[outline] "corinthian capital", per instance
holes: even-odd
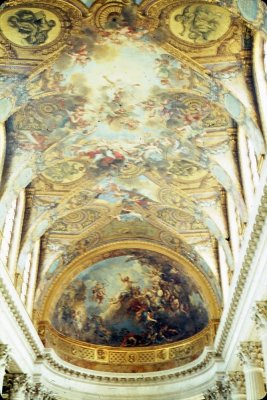
[[[236,371],[228,373],[228,381],[230,385],[231,391],[231,393],[236,394],[246,394],[245,381],[245,377],[243,372],[239,371]]]
[[[9,354],[9,350],[8,346],[4,344],[0,344],[0,367],[4,367],[8,361]]]
[[[28,381],[28,376],[25,374],[15,374],[13,375],[12,390],[13,392],[17,392],[21,390],[26,390],[26,388]]]
[[[30,385],[29,390],[29,394],[28,396],[30,400],[56,400],[56,398],[53,394],[52,392],[48,391],[45,387],[45,386],[40,383],[35,383],[37,384]]]
[[[263,368],[263,360],[261,342],[248,341],[246,342],[241,342],[239,349],[238,357],[239,357],[241,365],[248,365]]]
[[[267,301],[258,301],[253,309],[253,313],[252,317],[256,324],[257,329],[258,328],[262,328],[267,327]]]
[[[230,388],[228,382],[225,382],[217,381],[213,388],[207,391],[204,395],[204,399],[207,400],[226,400],[229,398],[230,392]]]
[[[28,381],[28,376],[25,374],[21,373],[17,373],[15,374],[6,374],[5,379],[6,384],[11,399],[18,396],[22,396],[22,394],[26,393]]]

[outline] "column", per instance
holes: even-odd
[[[4,379],[6,366],[8,361],[8,355],[9,353],[8,346],[3,344],[0,344],[0,394],[2,394],[3,383]]]
[[[12,400],[25,400],[26,398],[26,393],[28,381],[28,379],[27,375],[22,373],[21,374],[17,373],[19,374],[9,374],[8,378],[9,392],[9,399]]]
[[[245,379],[244,373],[241,371],[236,371],[228,373],[228,381],[230,386],[231,394],[231,400],[246,400],[246,396]]]
[[[253,310],[254,312],[253,318],[256,324],[256,326],[259,331],[260,338],[262,345],[262,350],[264,366],[265,377],[266,383],[267,381],[267,301],[258,301],[255,306]]]
[[[266,394],[265,390],[263,372],[263,361],[260,342],[255,342],[250,341],[246,342],[241,342],[238,356],[243,367],[244,372],[245,376],[245,381],[247,400],[258,400],[263,398]]]

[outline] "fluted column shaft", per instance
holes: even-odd
[[[263,361],[262,357],[261,344],[258,342],[249,342],[241,342],[240,347],[239,357],[244,370],[246,391],[246,400],[258,400],[264,397],[266,392],[265,389],[263,371]]]
[[[244,367],[245,381],[246,386],[247,400],[257,400],[262,399],[265,395],[265,390],[263,374],[262,368],[259,368],[252,365],[245,365]]]
[[[235,393],[237,394],[231,394],[231,400],[246,400],[247,398],[245,394],[241,394]]]

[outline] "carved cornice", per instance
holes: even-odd
[[[241,365],[248,366],[254,366],[259,368],[263,368],[263,360],[261,343],[259,342],[248,341],[246,342],[241,342],[238,355]]]
[[[257,328],[266,328],[267,326],[267,301],[258,301],[253,309],[253,313],[252,318],[255,322]]]
[[[265,222],[267,214],[267,186],[265,186],[264,191],[255,221],[248,245],[244,261],[240,270],[238,278],[237,283],[233,292],[232,298],[229,304],[228,313],[224,321],[225,321],[220,337],[219,341],[216,347],[216,351],[221,354],[223,350],[225,345],[236,314],[240,299],[244,290],[250,270],[251,264],[255,254],[262,232]]]
[[[231,391],[231,393],[236,394],[246,394],[245,381],[245,377],[243,372],[241,371],[236,371],[228,373],[228,381],[230,385]]]

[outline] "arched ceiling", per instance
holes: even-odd
[[[246,207],[244,203],[237,150],[237,127],[241,127],[254,146],[256,158],[265,153],[265,146],[249,85],[249,72],[244,61],[250,58],[254,29],[266,30],[266,11],[263,3],[238,1],[234,2],[192,2],[188,5],[181,1],[144,1],[140,4],[116,1],[81,2],[77,0],[39,3],[34,7],[29,0],[24,0],[18,5],[12,1],[6,3],[1,16],[0,62],[3,72],[0,82],[1,121],[6,123],[6,155],[0,194],[0,227],[4,226],[6,213],[12,201],[26,188],[27,205],[21,247],[18,257],[18,267],[22,274],[26,259],[40,239],[41,248],[35,310],[43,306],[47,293],[61,274],[67,273],[70,263],[87,251],[105,245],[121,243],[128,240],[150,244],[154,243],[179,254],[204,277],[219,305],[221,297],[218,248],[223,250],[228,270],[234,269],[226,201],[231,198],[240,232],[246,221]]]

